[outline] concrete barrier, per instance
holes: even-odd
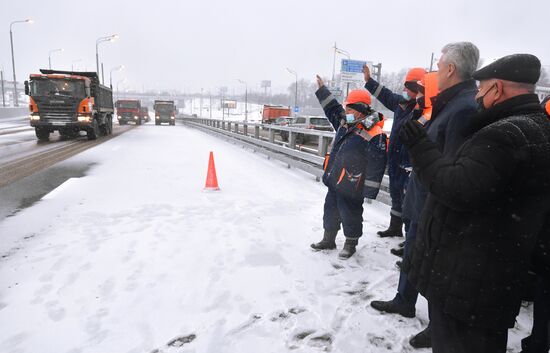
[[[10,118],[28,115],[29,113],[29,109],[26,105],[25,107],[19,107],[15,108],[9,107],[3,108],[5,107],[0,107],[0,119],[5,118]]]

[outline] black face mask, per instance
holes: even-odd
[[[486,108],[483,101],[484,101],[484,97],[494,88],[497,86],[493,86],[483,95],[476,99],[477,105],[477,111],[481,113],[486,111],[489,108]]]

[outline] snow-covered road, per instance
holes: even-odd
[[[322,210],[325,188],[311,176],[203,133],[181,126],[177,127],[144,125],[71,159],[94,165],[85,177],[70,179],[33,206],[0,222],[0,352],[84,353],[193,352],[389,352],[414,351],[408,344],[409,337],[423,328],[427,320],[426,302],[421,298],[415,320],[377,313],[368,304],[373,299],[390,299],[394,296],[398,275],[394,257],[388,251],[401,240],[383,240],[375,236],[376,231],[385,227],[389,212],[388,207],[377,202],[365,206],[364,236],[360,243],[360,251],[347,262],[337,259],[337,252],[313,253],[308,245],[322,236]],[[203,192],[209,151],[214,151],[221,192]],[[531,315],[525,311],[519,318],[518,328],[511,331],[510,347],[517,352],[520,338],[527,335]],[[339,249],[343,241],[341,234],[338,239]]]

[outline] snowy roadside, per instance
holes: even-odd
[[[377,202],[365,206],[364,238],[360,241],[360,250],[349,262],[338,260],[336,252],[316,253],[309,250],[309,244],[322,235],[322,210],[325,188],[308,175],[189,128],[145,125],[73,158],[95,164],[86,177],[70,179],[35,205],[0,223],[0,328],[0,352],[63,352],[240,352],[401,352],[414,351],[408,344],[409,337],[423,328],[427,321],[426,302],[421,298],[415,320],[380,314],[367,305],[374,299],[390,299],[394,296],[398,275],[394,257],[388,251],[401,240],[384,240],[375,236],[376,231],[385,227],[389,208]],[[221,192],[206,194],[203,190],[209,150],[214,151]],[[518,329],[511,330],[509,347],[519,352],[519,341],[529,331],[530,313],[524,312],[519,319]]]

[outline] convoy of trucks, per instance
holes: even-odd
[[[85,131],[89,140],[93,140],[102,135],[110,135],[112,131],[112,121],[114,110],[112,92],[110,88],[100,84],[99,79],[96,72],[78,72],[40,69],[41,74],[31,74],[29,81],[25,81],[25,92],[30,98],[30,125],[35,128],[36,137],[40,140],[48,140],[51,132],[58,131],[62,138],[70,138],[78,136],[79,131]]]

